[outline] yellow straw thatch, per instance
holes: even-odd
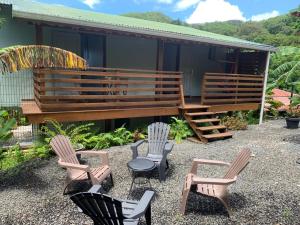
[[[37,68],[46,67],[50,67],[75,69],[85,69],[87,66],[87,62],[81,57],[69,51],[54,47],[39,45],[30,45],[26,46],[14,46],[2,49],[0,49],[0,73],[10,73],[25,69]]]

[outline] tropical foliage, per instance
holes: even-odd
[[[28,69],[40,67],[49,67],[72,68],[76,68],[85,69],[87,65],[84,59],[71,52],[61,49],[53,47],[38,45],[30,45],[26,46],[14,46],[0,49],[0,73],[9,73],[24,69]]]
[[[270,68],[269,72],[268,87],[269,91],[275,87],[278,87],[282,89],[291,90],[294,88],[294,91],[300,93],[300,48],[294,47],[281,47],[277,52],[272,54]]]
[[[4,111],[0,111],[0,142],[4,142],[8,140],[12,137],[12,130],[16,125],[16,120],[13,118],[8,118],[9,115],[8,112],[3,110]]]
[[[170,125],[171,126],[170,133],[170,137],[176,141],[178,143],[182,142],[182,140],[186,138],[194,135],[193,131],[192,131],[187,122],[188,121],[182,120],[180,119],[175,117],[171,117],[172,121]]]
[[[55,120],[51,119],[46,119],[48,120],[45,120],[46,125],[42,126],[41,129],[41,133],[44,137],[44,139],[46,143],[50,143],[51,139],[57,135],[59,134],[67,136],[71,139],[70,140],[74,146],[77,144],[84,144],[87,138],[88,138],[92,135],[91,131],[91,127],[94,126],[94,123],[90,123],[78,125],[76,126],[75,124],[65,125]]]
[[[89,148],[97,149],[101,149],[108,148],[114,146],[119,146],[127,144],[133,142],[134,137],[132,132],[128,130],[123,126],[111,132],[105,133],[101,133],[97,135],[91,137],[85,140],[86,146]]]

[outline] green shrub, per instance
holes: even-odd
[[[3,142],[9,140],[12,136],[12,130],[16,125],[16,120],[13,118],[8,118],[9,115],[8,112],[3,110],[4,111],[0,111],[0,142]]]
[[[242,119],[246,120],[248,124],[257,124],[259,123],[259,119],[260,111],[258,110],[251,110],[249,111],[243,112],[242,115]]]
[[[268,100],[267,103],[268,103],[272,106],[270,107],[275,107],[273,108],[277,109],[284,105],[283,103],[277,100],[270,99],[272,100]]]
[[[101,133],[98,135],[92,136],[89,138],[85,140],[85,142],[88,148],[101,149],[108,148],[114,146],[119,146],[127,144],[133,142],[134,138],[134,134],[132,133],[123,126],[121,127],[116,129],[115,131],[107,133]]]
[[[136,129],[133,133],[133,142],[135,142],[139,140],[145,139],[146,137],[146,133],[148,133],[141,129]]]
[[[7,152],[3,152],[3,156],[1,162],[1,169],[6,170],[17,166],[26,161],[26,158],[24,153],[21,149],[18,143],[8,149]]]
[[[177,143],[181,143],[182,140],[186,138],[194,135],[193,131],[192,131],[187,122],[187,121],[179,119],[175,117],[171,117],[172,121],[170,125],[171,129],[170,130],[170,137],[176,141]]]
[[[75,124],[71,124],[67,126],[65,126],[57,121],[51,119],[47,119],[46,121],[47,125],[43,126],[42,125],[41,132],[45,137],[45,139],[44,139],[46,143],[50,143],[51,139],[57,135],[59,134],[64,135],[69,137],[73,145],[79,144],[83,144],[85,148],[86,146],[86,139],[90,137],[92,135],[91,131],[91,127],[95,125],[92,123],[84,124],[76,126]]]
[[[294,96],[291,100],[291,105],[294,106],[300,105],[300,97],[298,96]]]
[[[19,126],[24,126],[29,125],[29,123],[27,119],[22,113],[21,108],[17,107],[1,107],[0,110],[3,110],[7,112],[8,113],[8,117],[9,119],[14,118],[16,120],[16,124]]]
[[[28,159],[37,158],[44,158],[46,159],[50,157],[53,153],[48,145],[46,145],[42,143],[36,142],[32,148],[30,149],[29,149],[27,157]]]

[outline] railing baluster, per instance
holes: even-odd
[[[106,109],[140,107],[149,107],[153,106],[166,107],[178,107],[182,100],[180,95],[183,94],[182,86],[181,73],[175,72],[174,73],[161,71],[157,72],[150,71],[114,69],[91,69],[83,70],[44,69],[36,70],[40,73],[47,73],[49,77],[41,76],[35,76],[35,83],[36,101],[40,103],[40,108],[45,111],[55,111],[83,109]],[[60,77],[50,77],[52,74],[56,74]],[[57,92],[55,96],[52,92]],[[83,77],[86,79],[81,79]],[[96,79],[98,77],[101,79]]]

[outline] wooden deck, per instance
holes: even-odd
[[[42,123],[47,119],[54,119],[61,122],[86,121],[146,117],[183,115],[200,140],[204,142],[220,139],[231,138],[232,134],[228,132],[226,127],[220,124],[219,114],[229,111],[252,110],[258,109],[260,104],[263,86],[263,77],[258,75],[228,74],[216,74],[208,73],[204,75],[201,97],[185,99],[182,81],[182,72],[176,72],[122,69],[100,68],[89,68],[85,70],[38,69],[34,71],[34,99],[22,101],[21,106],[24,114],[31,123],[37,124]]]
[[[181,104],[182,80],[182,76],[181,72],[135,70],[123,69],[99,68],[89,68],[85,70],[38,69],[34,71],[34,88],[35,100],[40,109],[44,112],[91,110],[125,109],[144,108],[177,107]]]
[[[179,107],[161,107],[141,108],[119,109],[95,110],[88,110],[68,111],[46,112],[41,111],[35,100],[23,100],[21,106],[24,115],[28,118],[29,122],[35,124],[43,123],[45,119],[50,119],[48,118],[54,119],[61,122],[84,121],[99,120],[111,119],[128,118],[145,117],[158,116],[171,116],[179,114]]]

